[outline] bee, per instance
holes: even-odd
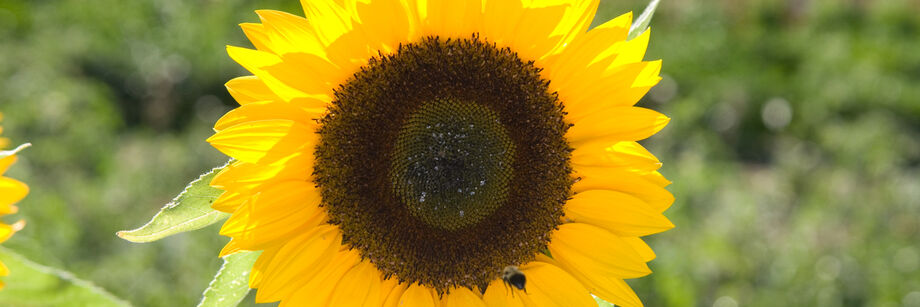
[[[526,282],[526,277],[523,272],[521,272],[517,266],[510,265],[504,268],[502,272],[502,280],[509,286],[522,290],[526,292],[525,286]]]

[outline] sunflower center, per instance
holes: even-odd
[[[564,122],[562,105],[532,62],[524,62],[512,51],[482,41],[474,35],[470,39],[446,40],[431,36],[402,46],[394,53],[373,58],[350,79],[336,89],[328,114],[319,120],[320,141],[315,150],[314,179],[322,194],[322,202],[331,223],[341,228],[344,243],[359,252],[385,275],[397,277],[400,281],[425,285],[442,293],[453,287],[485,289],[489,282],[501,277],[503,268],[529,261],[546,248],[551,233],[561,222],[563,204],[570,195],[571,180],[570,149],[564,137],[569,125]]]
[[[408,118],[398,132],[392,158],[391,180],[395,194],[404,204],[413,216],[432,226],[448,230],[454,230],[477,222],[490,214],[503,204],[508,196],[508,186],[513,174],[511,166],[513,162],[514,145],[496,114],[484,106],[474,103],[445,100],[437,100],[425,104]]]

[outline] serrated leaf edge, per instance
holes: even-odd
[[[132,230],[125,230],[116,232],[117,236],[125,240],[136,243],[145,243],[155,241],[146,239],[147,238],[155,237],[159,234],[176,228],[181,226],[212,217],[214,215],[230,215],[226,213],[214,210],[203,215],[183,222],[167,228],[155,233],[146,235],[133,235],[133,233],[140,231],[156,221],[157,217],[164,213],[165,210],[174,208],[179,204],[178,202],[188,191],[191,187],[201,181],[205,177],[226,167],[232,162],[232,160],[221,166],[213,168],[209,171],[202,174],[197,178],[189,183],[175,198],[161,208],[159,212],[151,218],[148,222],[141,226]]]

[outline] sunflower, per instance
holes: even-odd
[[[18,209],[14,204],[26,196],[28,192],[28,186],[23,183],[13,179],[2,176],[5,172],[16,160],[15,152],[22,148],[22,145],[19,149],[12,151],[0,151],[0,217],[11,214],[16,213]],[[20,221],[12,224],[7,224],[0,222],[0,243],[4,242],[24,226],[24,222]],[[8,268],[0,261],[0,276],[5,276],[9,274]],[[4,149],[9,143],[8,139],[0,137],[0,150]],[[4,288],[4,283],[0,280],[0,289]],[[0,112],[0,121],[2,121],[3,114]],[[2,126],[0,126],[0,133],[2,133]]]
[[[674,201],[658,169],[662,163],[635,141],[647,138],[664,127],[669,119],[656,111],[632,106],[659,81],[660,61],[643,61],[650,32],[627,41],[632,14],[625,14],[587,31],[598,6],[598,0],[497,0],[469,1],[303,0],[305,17],[269,10],[256,11],[262,22],[240,24],[255,49],[228,46],[229,56],[253,74],[228,81],[226,87],[241,106],[219,119],[209,143],[234,159],[210,184],[225,191],[212,207],[232,214],[219,233],[232,238],[220,256],[244,250],[262,250],[248,280],[259,302],[281,301],[282,306],[365,306],[406,304],[410,306],[596,305],[592,295],[622,306],[642,305],[625,281],[651,273],[646,263],[656,256],[640,237],[668,230],[674,226],[661,214]],[[515,279],[502,279],[505,270],[515,271]]]

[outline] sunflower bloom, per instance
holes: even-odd
[[[212,208],[232,214],[222,227],[221,234],[232,238],[220,256],[243,250],[263,250],[251,272],[249,286],[257,289],[256,302],[280,301],[282,306],[517,306],[597,306],[591,294],[619,305],[638,306],[642,303],[624,280],[652,273],[646,263],[656,256],[640,237],[668,230],[674,226],[662,215],[674,199],[664,187],[670,183],[657,170],[662,164],[638,143],[663,128],[669,119],[660,113],[633,105],[659,81],[660,61],[643,61],[650,31],[626,41],[632,15],[625,14],[587,31],[598,6],[598,0],[493,1],[303,0],[305,17],[270,10],[256,11],[262,22],[240,25],[256,49],[228,47],[228,55],[254,75],[230,80],[225,86],[241,106],[219,119],[209,143],[234,159],[210,184],[225,191]],[[503,280],[503,272],[513,269],[523,276]]]
[[[28,192],[28,186],[23,183],[13,179],[2,176],[5,172],[16,160],[16,155],[11,152],[6,152],[0,151],[0,217],[11,214],[16,213],[18,209],[14,204],[26,196]],[[0,243],[4,242],[24,226],[24,222],[20,221],[10,225],[0,222]],[[9,274],[8,268],[0,261],[0,276],[5,276]],[[0,137],[0,150],[4,149],[9,143],[8,139]],[[0,280],[0,289],[4,288],[4,283]],[[2,121],[2,113],[0,113],[0,121]],[[0,126],[0,133],[2,133],[2,126]]]

